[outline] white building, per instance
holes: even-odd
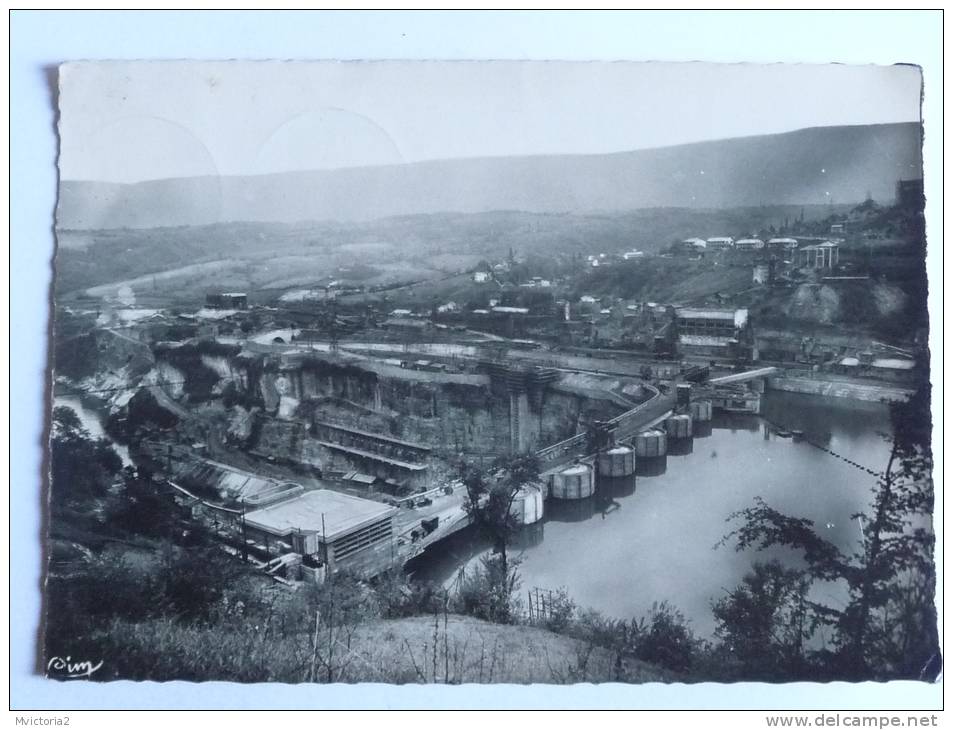
[[[734,244],[734,239],[731,237],[711,237],[706,240],[708,250],[724,250],[732,248]]]
[[[685,249],[697,251],[704,251],[707,247],[707,243],[704,239],[698,238],[690,238],[682,241],[681,244]]]
[[[765,244],[763,240],[754,238],[748,238],[746,239],[740,239],[734,242],[734,248],[737,250],[744,250],[746,251],[763,249]]]
[[[798,248],[798,243],[796,239],[790,238],[772,238],[767,241],[767,247],[771,249],[779,249],[785,251],[790,251]]]

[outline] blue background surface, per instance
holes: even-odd
[[[486,707],[578,708],[933,709],[941,706],[940,687],[907,682],[885,685],[621,685],[448,687],[236,685],[224,683],[54,683],[33,673],[40,597],[40,473],[49,289],[54,242],[51,232],[57,180],[54,92],[50,88],[51,69],[66,60],[165,58],[226,59],[358,59],[367,58],[651,60],[779,62],[916,63],[924,67],[928,220],[928,238],[940,242],[942,183],[940,175],[942,55],[941,16],[938,11],[594,12],[377,11],[267,12],[215,11],[13,11],[11,17],[11,327],[17,339],[11,353],[11,704],[14,709],[199,708],[431,708]],[[942,372],[939,325],[931,335],[934,373]],[[939,246],[930,246],[931,280],[940,282]],[[931,311],[942,312],[938,285],[931,288]],[[942,391],[934,388],[935,402],[941,403]]]

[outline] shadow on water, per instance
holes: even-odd
[[[693,438],[689,437],[688,438],[670,439],[668,443],[668,454],[675,456],[683,456],[691,454],[693,451]]]
[[[406,564],[404,570],[416,580],[421,580],[425,582],[442,583],[453,578],[461,568],[466,566],[478,556],[492,548],[492,543],[475,526],[469,526],[441,541],[438,545],[428,547],[422,554],[415,557]]]
[[[544,535],[545,520],[541,520],[531,525],[525,525],[519,528],[513,538],[512,546],[518,550],[526,549],[540,545],[543,541]]]
[[[696,438],[706,438],[711,436],[713,431],[713,426],[711,421],[707,421],[703,422],[695,422],[693,425],[693,436]]]
[[[582,522],[590,519],[597,513],[595,496],[582,499],[574,500],[551,499],[547,501],[545,511],[545,521],[562,522]]]
[[[834,433],[842,440],[855,440],[869,433],[871,423],[882,423],[884,431],[890,431],[888,406],[879,402],[867,402],[808,395],[770,392],[768,397],[762,399],[762,413],[766,419],[779,428],[802,431],[808,440],[826,447],[830,446]]]
[[[606,500],[613,500],[631,496],[636,492],[636,477],[634,474],[626,477],[611,477],[599,476],[597,480],[596,491],[596,497]]]
[[[744,413],[734,413],[718,411],[713,414],[711,425],[713,429],[717,429],[730,430],[731,432],[744,431],[755,432],[760,430],[762,421],[759,415]]]
[[[667,469],[667,456],[660,456],[658,457],[639,457],[636,461],[636,474],[639,476],[653,477],[663,475]]]

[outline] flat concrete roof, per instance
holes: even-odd
[[[746,324],[748,316],[748,310],[745,308],[721,308],[681,307],[676,310],[677,317],[683,319],[733,320],[735,326],[742,327]]]
[[[369,524],[397,513],[398,509],[381,503],[323,489],[306,492],[298,496],[246,514],[245,519],[247,525],[282,537],[298,530],[315,533],[330,542]]]

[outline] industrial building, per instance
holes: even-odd
[[[410,442],[337,424],[315,421],[312,426],[313,436],[319,444],[327,450],[331,459],[337,456],[342,464],[355,464],[364,472],[388,482],[410,488],[429,484],[432,449],[427,445]]]
[[[328,490],[322,489],[307,492],[248,513],[244,516],[245,530],[249,539],[276,543],[315,562],[325,565],[329,573],[345,570],[362,575],[375,575],[387,568],[395,558],[396,548],[394,521],[398,509],[381,503]]]
[[[170,448],[168,454],[157,454],[158,459],[166,456],[175,480],[185,488],[209,495],[214,494],[216,499],[232,505],[243,503],[247,505],[259,505],[301,490],[300,486],[293,482],[284,481],[261,476],[214,460],[190,457],[188,452]]]
[[[699,308],[685,307],[676,310],[676,321],[679,349],[687,354],[736,358],[741,356],[750,338],[748,314],[748,309]]]
[[[206,305],[211,308],[244,310],[248,308],[248,298],[246,293],[238,292],[227,292],[223,293],[206,294]]]

